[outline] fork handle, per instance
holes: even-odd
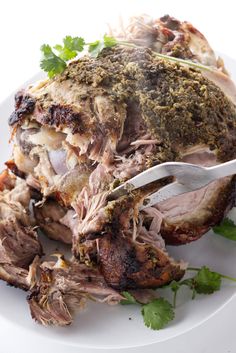
[[[218,165],[211,167],[205,168],[211,173],[212,179],[213,180],[236,174],[236,159],[235,159],[228,162]]]

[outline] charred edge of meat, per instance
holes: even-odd
[[[197,240],[210,230],[212,226],[214,226],[222,221],[224,217],[226,212],[230,210],[234,205],[236,194],[236,176],[231,181],[219,194],[217,200],[215,204],[216,208],[209,210],[211,211],[207,219],[200,226],[196,225],[189,224],[181,225],[170,225],[163,219],[163,224],[161,230],[161,234],[165,241],[167,245],[181,245],[189,243]]]
[[[63,125],[71,128],[73,134],[81,132],[83,132],[82,122],[81,118],[80,113],[73,111],[73,109],[69,106],[64,105],[64,106],[58,104],[54,104],[50,106],[48,110],[48,114],[43,118],[42,123],[50,126],[59,127]]]
[[[21,91],[17,93],[15,97],[15,110],[11,115],[8,122],[10,126],[12,126],[19,122],[29,114],[33,112],[35,107],[35,99],[29,95],[23,93],[25,92]]]
[[[26,178],[26,174],[22,171],[18,169],[17,165],[15,164],[14,160],[10,160],[6,162],[5,163],[5,164],[10,171],[15,175],[21,178],[21,179],[25,179]]]
[[[184,274],[184,272],[177,263],[172,263],[166,254],[162,251],[149,245],[134,243],[129,239],[125,238],[122,234],[104,234],[99,240],[99,255],[101,271],[108,285],[118,290],[144,288],[156,288],[167,284],[173,280],[173,279],[180,280]]]

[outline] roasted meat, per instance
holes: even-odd
[[[112,287],[120,290],[125,289],[148,288],[157,288],[169,283],[174,279],[178,280],[182,278],[184,271],[178,264],[171,260],[166,252],[149,244],[139,243],[125,238],[123,234],[111,234],[107,233],[102,236],[99,241],[99,255],[102,273],[107,283]]]
[[[121,28],[113,29],[110,28],[110,33],[119,39],[129,41],[135,44],[150,48],[154,51],[163,54],[184,59],[189,59],[195,62],[199,62],[207,66],[213,67],[218,70],[211,71],[207,70],[202,70],[202,74],[217,84],[224,92],[228,96],[236,103],[236,88],[234,83],[230,78],[224,66],[223,60],[217,57],[203,34],[190,23],[186,21],[182,22],[173,17],[166,15],[158,19],[154,19],[149,16],[145,15],[130,18],[129,22],[125,27],[124,23]]]
[[[49,199],[42,204],[36,205],[34,207],[34,214],[37,224],[44,233],[51,239],[60,241],[67,244],[72,244],[72,233],[69,227],[63,224],[63,220],[67,212],[67,210],[57,202],[53,199]]]
[[[185,264],[180,262],[175,262],[168,254],[165,249],[165,245],[158,233],[160,228],[155,220],[158,218],[158,211],[153,212],[152,208],[147,209],[146,215],[139,214],[138,207],[141,201],[140,196],[131,197],[123,197],[116,201],[108,202],[107,206],[101,207],[98,213],[94,215],[93,223],[96,220],[96,227],[92,224],[82,231],[79,226],[80,231],[73,239],[73,252],[77,258],[81,261],[98,265],[107,283],[110,286],[118,290],[148,288],[156,288],[169,283],[172,279],[179,280],[184,274]]]
[[[122,23],[122,25],[117,28],[110,28],[110,34],[121,40],[127,40],[143,47],[149,47],[153,50],[167,55],[185,59],[187,58],[197,62],[201,62],[202,64],[221,68],[223,64],[221,60],[217,60],[216,56],[203,34],[196,29],[192,24],[186,21],[182,22],[173,17],[166,15],[160,18],[156,19],[146,15],[145,15],[131,17],[128,21],[128,23]]]
[[[73,320],[72,315],[77,311],[85,306],[87,299],[91,299],[100,302],[106,302],[109,304],[117,304],[123,297],[113,289],[108,287],[102,276],[96,268],[89,268],[85,265],[79,263],[75,261],[68,261],[59,256],[58,261],[42,263],[39,269],[40,277],[28,298],[28,302],[30,306],[31,315],[35,320],[44,325],[55,325],[62,326],[70,324]]]
[[[31,194],[26,182],[9,174],[6,170],[0,176],[1,191],[0,194],[0,278],[15,286],[25,289],[28,289],[30,282],[29,266],[30,266],[37,255],[42,256],[42,248],[37,237],[37,233],[33,230],[33,221],[30,216],[29,211],[29,205]]]
[[[48,80],[19,93],[16,98],[16,109],[10,118],[10,124],[16,132],[17,142],[14,151],[14,160],[18,169],[26,174],[26,180],[35,180],[45,198],[51,196],[57,199],[67,208],[73,207],[80,220],[80,225],[73,221],[72,231],[76,238],[92,225],[101,231],[101,227],[96,225],[97,203],[105,203],[104,193],[123,180],[128,179],[141,171],[158,163],[185,160],[197,164],[212,165],[235,158],[236,150],[236,119],[235,106],[225,95],[220,88],[197,71],[156,57],[149,49],[118,47],[104,50],[97,59],[86,57],[71,63],[64,73],[51,80]],[[198,192],[185,195],[153,207],[159,211],[161,227],[161,233],[169,243],[181,244],[197,239],[216,223],[220,222],[226,211],[230,208],[235,185],[233,178],[225,178]],[[71,217],[75,216],[72,211],[68,211]],[[179,214],[179,204],[183,210]]]

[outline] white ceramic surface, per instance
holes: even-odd
[[[112,349],[117,348],[139,347],[165,341],[182,334],[194,328],[197,332],[197,327],[214,315],[225,306],[227,302],[231,301],[236,290],[235,286],[225,281],[222,290],[211,296],[198,296],[195,301],[191,301],[187,292],[183,292],[183,296],[179,295],[175,320],[166,328],[158,332],[147,329],[143,324],[140,309],[134,306],[122,306],[110,307],[99,304],[91,304],[86,311],[78,315],[73,325],[65,328],[45,328],[36,324],[31,320],[24,292],[7,286],[1,281],[0,286],[0,325],[9,325],[9,329],[22,331],[22,335],[27,333],[44,340],[64,345],[69,348],[70,346],[79,347]],[[169,247],[170,254],[177,258],[181,258],[190,262],[191,266],[207,265],[217,271],[236,277],[235,259],[236,255],[236,243],[225,239],[219,236],[210,233],[198,241],[189,245],[178,247]],[[0,117],[1,121],[0,128],[1,145],[0,162],[1,166],[9,158],[11,149],[7,142],[9,138],[7,119],[13,109],[13,95],[0,105]],[[236,62],[226,57],[225,61],[233,76],[236,80]],[[50,242],[52,249],[59,246],[55,242]]]

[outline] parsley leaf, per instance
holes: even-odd
[[[236,224],[231,220],[227,218],[225,218],[220,225],[213,227],[213,231],[218,234],[222,236],[231,240],[232,240],[236,241]]]
[[[48,45],[45,44],[41,46],[41,51],[43,55],[40,64],[40,66],[43,70],[47,72],[49,77],[51,78],[57,74],[62,73],[65,69],[67,65],[66,65],[65,61],[56,55],[55,54],[52,50],[52,48]]]
[[[174,311],[172,305],[166,300],[162,298],[157,298],[146,304],[142,306],[142,313],[144,322],[146,326],[154,330],[158,330],[163,328],[165,326],[172,320],[174,319]]]
[[[120,304],[125,305],[134,304],[138,304],[138,303],[134,297],[128,292],[126,291],[124,291],[120,294],[124,295],[122,296],[126,298],[122,300],[121,299]]]
[[[199,294],[211,294],[217,291],[221,288],[221,285],[222,279],[220,274],[209,270],[210,269],[205,266],[203,266],[198,272],[194,278],[192,279],[193,283],[194,290]]]

